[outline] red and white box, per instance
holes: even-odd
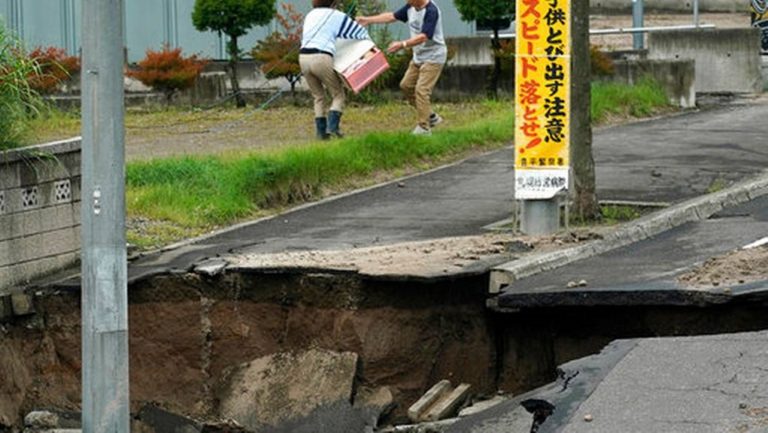
[[[372,81],[388,69],[389,65],[383,52],[377,48],[373,42],[369,40],[353,40],[337,39],[336,54],[334,61],[334,68],[344,79],[346,83],[353,92],[357,94]]]

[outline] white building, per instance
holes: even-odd
[[[125,44],[129,63],[143,58],[147,49],[159,49],[166,43],[173,47],[182,47],[185,54],[199,54],[206,58],[221,59],[226,57],[225,39],[212,32],[199,32],[193,26],[191,16],[195,0],[125,0]],[[70,55],[79,52],[82,5],[82,0],[0,0],[0,15],[6,26],[20,35],[28,47],[49,46],[65,48]],[[462,22],[452,0],[434,0],[441,8],[444,15],[444,28],[447,36],[467,36],[476,34],[474,23]],[[268,26],[255,28],[247,35],[239,40],[239,45],[246,53],[262,38],[275,29],[274,23]],[[287,0],[304,13],[310,8],[310,0]],[[404,25],[394,24],[390,27],[396,36],[406,34],[407,29]],[[405,0],[387,0],[388,5],[393,9],[404,4]],[[279,10],[281,2],[277,0],[276,4]]]

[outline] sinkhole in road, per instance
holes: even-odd
[[[768,329],[765,306],[736,304],[711,307],[629,307],[551,308],[499,314],[486,308],[488,274],[454,276],[441,279],[376,279],[352,273],[306,271],[236,273],[207,277],[191,273],[160,276],[130,285],[129,296],[131,407],[135,422],[142,422],[139,414],[149,405],[189,419],[217,422],[231,417],[225,412],[226,390],[232,390],[233,371],[265,357],[318,349],[339,353],[356,353],[354,383],[348,398],[354,400],[365,389],[387,388],[394,404],[378,420],[379,424],[405,422],[407,409],[430,387],[442,379],[470,384],[472,395],[518,394],[554,380],[559,364],[595,353],[615,339],[644,337],[695,335]],[[21,428],[23,415],[37,408],[78,413],[80,397],[80,295],[78,291],[50,290],[34,295],[35,314],[9,319],[0,331],[0,432]],[[163,431],[150,425],[141,431]]]

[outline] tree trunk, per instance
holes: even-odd
[[[499,56],[500,47],[501,49],[498,26],[494,25],[493,32],[492,44],[494,60],[494,68],[492,72],[490,86],[489,84],[488,95],[490,99],[498,99],[498,90],[501,73],[501,59]]]
[[[572,61],[571,84],[571,140],[570,149],[574,183],[574,190],[572,194],[572,214],[581,221],[598,219],[600,214],[595,185],[595,169],[592,148],[592,134],[590,109],[591,105],[591,79],[589,45],[589,1],[572,1],[572,50],[571,57]]]
[[[242,108],[246,106],[246,102],[241,93],[237,76],[237,71],[236,67],[239,59],[239,49],[237,39],[237,37],[230,37],[229,52],[230,57],[228,67],[230,71],[231,86],[236,101],[236,105],[238,108]]]

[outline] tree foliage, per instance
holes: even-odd
[[[229,69],[232,87],[238,107],[245,107],[245,101],[241,94],[236,71],[236,65],[239,60],[241,53],[238,43],[238,38],[246,34],[251,27],[269,24],[275,13],[275,0],[195,0],[192,16],[193,24],[198,31],[214,31],[228,36]]]
[[[297,11],[293,5],[286,3],[281,3],[282,12],[275,15],[281,30],[274,32],[264,39],[258,42],[251,52],[252,57],[261,63],[260,70],[270,79],[283,77],[291,84],[292,94],[295,90],[295,86],[301,76],[301,72],[298,57],[302,34],[302,23],[303,15]]]
[[[237,38],[246,34],[253,26],[268,25],[275,13],[275,0],[196,0],[192,15],[193,24],[199,31],[211,31],[223,33],[232,38]]]
[[[514,18],[515,14],[515,0],[454,0],[454,3],[461,16],[464,21],[484,21],[489,22],[495,20],[504,20]]]
[[[597,46],[593,45],[590,45],[590,53],[591,75],[594,77],[607,77],[615,74],[615,66],[613,60]]]
[[[127,75],[137,79],[146,85],[165,94],[168,102],[176,92],[192,87],[197,77],[208,62],[200,59],[195,55],[184,57],[181,48],[172,49],[166,45],[159,51],[147,50],[145,58],[138,63],[137,69],[127,71]]]
[[[29,75],[29,84],[33,89],[41,94],[51,94],[60,90],[63,83],[80,70],[80,59],[76,56],[69,56],[63,48],[51,47],[37,47],[28,54],[30,58],[38,63],[40,68],[39,73],[31,72]]]

